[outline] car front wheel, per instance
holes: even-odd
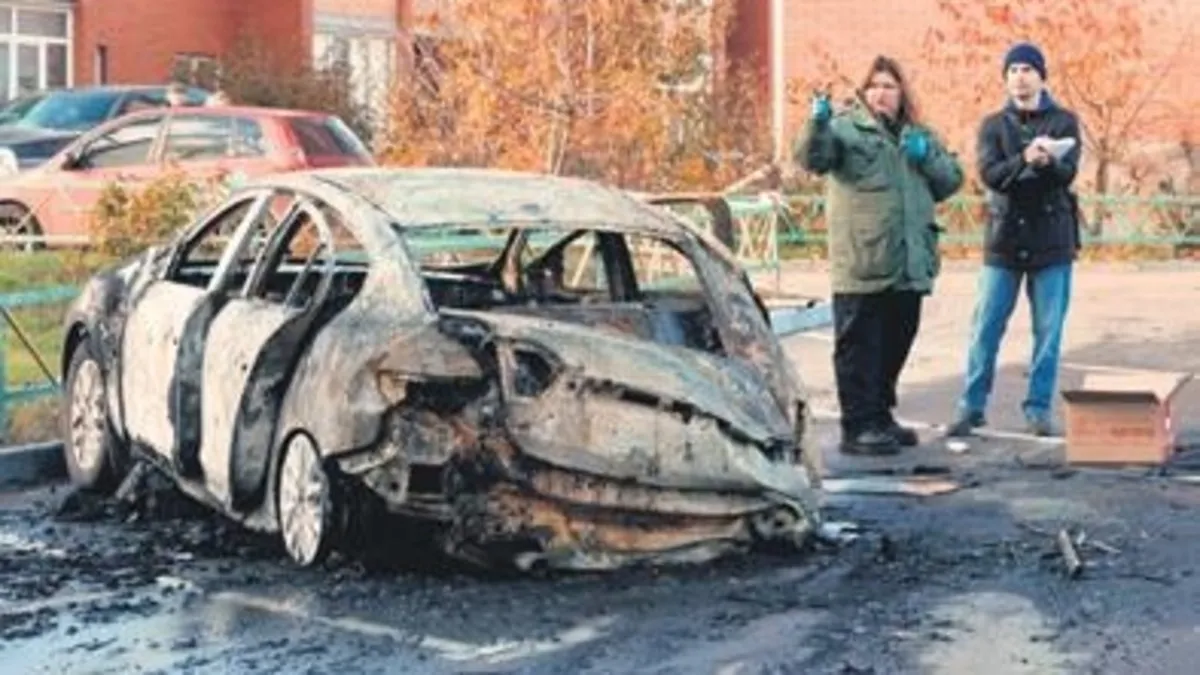
[[[333,483],[324,468],[315,442],[306,433],[296,433],[286,444],[279,472],[277,491],[277,509],[281,538],[288,554],[299,566],[308,567],[321,563],[331,550],[335,528]]]
[[[100,492],[110,492],[122,478],[126,468],[120,444],[112,431],[109,420],[103,373],[99,364],[93,355],[88,340],[83,340],[72,354],[66,381],[66,401],[63,407],[64,447],[64,459],[72,484],[86,490]]]

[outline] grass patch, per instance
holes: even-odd
[[[57,379],[59,372],[60,353],[63,337],[63,320],[68,303],[56,302],[52,304],[16,308],[9,312]],[[9,388],[32,384],[41,384],[48,381],[32,352],[25,346],[6,321],[0,331],[3,335],[6,383]]]
[[[0,251],[0,293],[7,293],[32,290],[43,287],[80,284],[97,271],[113,262],[113,257],[101,253],[67,250],[63,251],[41,251],[28,253]]]
[[[33,253],[11,252],[0,252],[0,294],[22,292],[35,292],[40,289],[62,286],[77,286],[98,270],[111,262],[112,258],[95,253],[75,251],[42,251]],[[63,328],[62,323],[69,301],[55,300],[44,303],[11,308],[10,314],[57,378]],[[47,379],[33,354],[21,341],[7,321],[0,320],[0,343],[3,347],[5,384],[8,388],[45,383]]]
[[[49,396],[48,397],[18,405],[8,410],[8,428],[1,435],[5,443],[12,444],[36,443],[61,439],[59,427],[60,411],[60,396]]]

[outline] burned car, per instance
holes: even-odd
[[[287,552],[299,565],[314,565],[371,513],[384,513],[387,522],[426,522],[447,554],[484,565],[602,570],[630,563],[701,561],[763,543],[805,544],[819,524],[815,462],[808,447],[806,394],[746,276],[723,246],[668,211],[622,191],[582,180],[492,170],[355,168],[319,170],[267,177],[246,185],[171,241],[91,279],[68,313],[63,354],[65,458],[74,483],[89,490],[113,490],[136,462],[166,474],[189,496],[253,529],[279,534]]]

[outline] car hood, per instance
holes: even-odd
[[[48,158],[80,135],[76,132],[16,125],[0,125],[0,147],[10,148],[19,158],[32,157],[39,157]]]

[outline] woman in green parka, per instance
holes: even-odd
[[[919,119],[906,79],[895,59],[877,56],[853,102],[835,115],[825,94],[814,97],[812,115],[795,146],[795,158],[806,170],[827,176],[826,213],[836,339],[834,361],[842,423],[842,452],[857,454],[892,454],[919,441],[915,432],[898,424],[894,417],[897,382],[917,333],[923,297],[931,292],[940,267],[935,205],[956,193],[964,181],[960,163]]]

